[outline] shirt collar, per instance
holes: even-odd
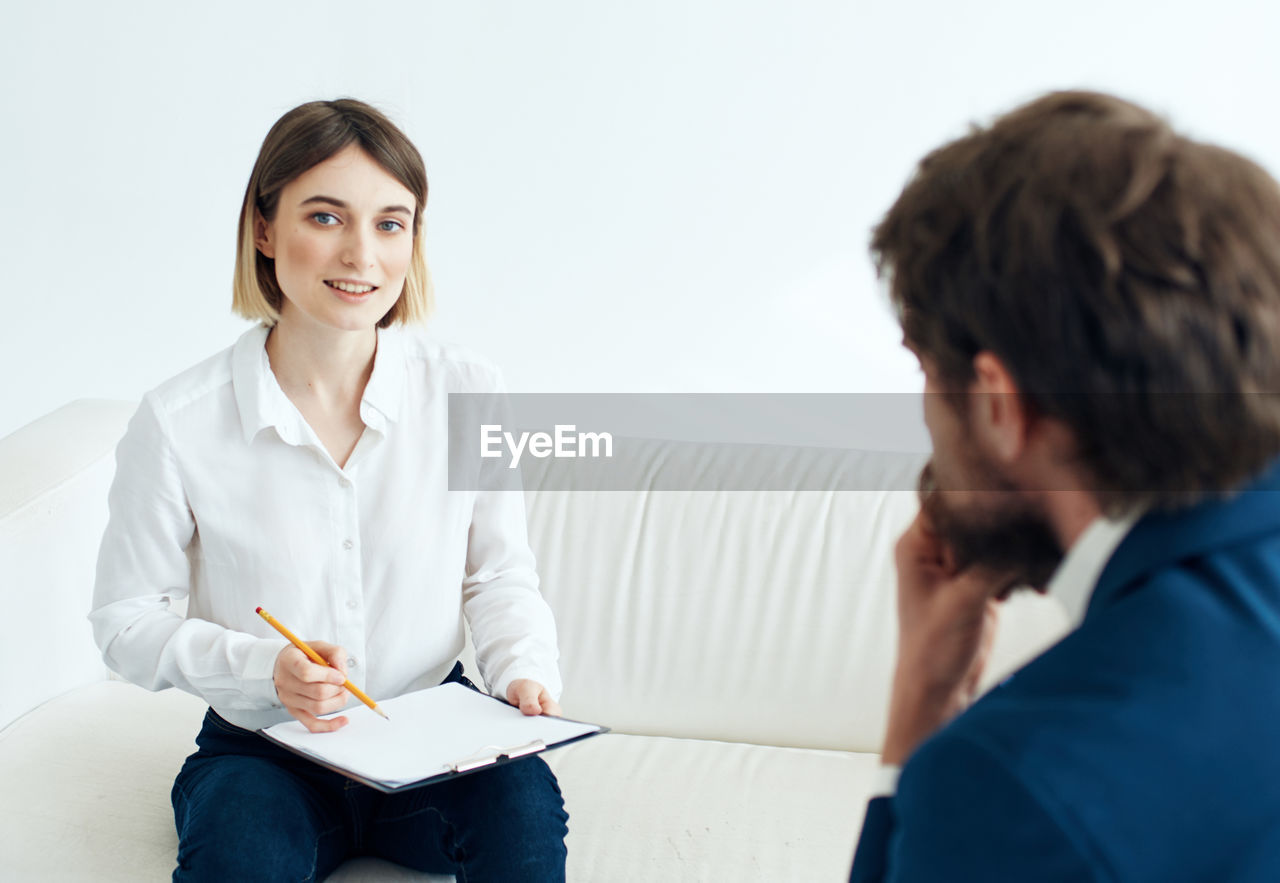
[[[264,346],[270,329],[264,325],[257,325],[244,333],[233,346],[232,357],[233,389],[246,443],[250,443],[262,429],[274,426],[286,442],[295,444],[305,437],[300,414],[284,394],[271,370]],[[398,329],[378,329],[374,366],[363,396],[360,411],[362,420],[371,428],[385,435],[386,423],[398,421],[405,379],[404,345]]]
[[[262,429],[272,426],[279,426],[286,412],[282,409],[276,395],[283,396],[271,372],[265,349],[265,342],[270,329],[264,325],[257,325],[242,334],[232,349],[232,371],[233,389],[246,443],[250,443]]]
[[[405,382],[406,364],[404,344],[401,330],[395,327],[377,329],[377,346],[373,369],[365,389],[361,406],[361,417],[368,426],[385,433],[385,421],[396,422],[399,418]]]
[[[1047,593],[1065,607],[1072,629],[1083,621],[1090,599],[1099,577],[1116,548],[1137,521],[1139,514],[1135,513],[1119,519],[1095,518],[1085,529],[1069,550],[1049,582]]]

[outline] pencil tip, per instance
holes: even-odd
[[[389,716],[385,712],[380,709],[375,708],[375,711],[385,719],[389,721]]]

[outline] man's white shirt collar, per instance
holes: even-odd
[[[1138,519],[1139,512],[1119,519],[1096,518],[1088,525],[1068,551],[1049,583],[1046,594],[1058,601],[1067,613],[1070,628],[1075,628],[1083,621],[1089,602],[1102,571],[1117,547]]]

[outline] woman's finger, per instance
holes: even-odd
[[[294,717],[298,720],[307,728],[309,732],[316,733],[333,732],[345,726],[348,722],[348,718],[342,716],[326,719],[321,718],[302,709],[288,709]]]

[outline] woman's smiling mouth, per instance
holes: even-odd
[[[326,285],[341,292],[354,295],[362,295],[370,293],[378,288],[376,286],[360,282],[352,282],[344,280],[325,280]]]

